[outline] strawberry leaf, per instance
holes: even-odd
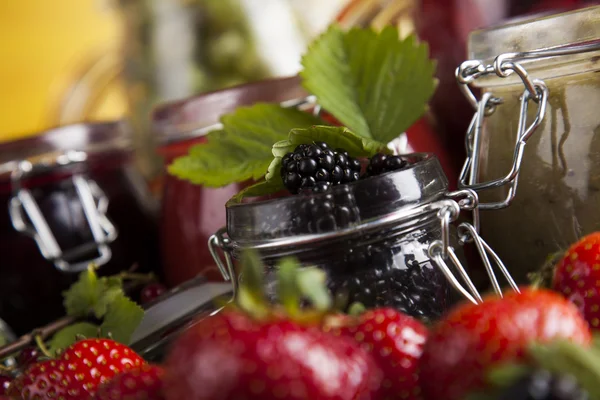
[[[223,130],[211,132],[207,136],[207,143],[197,145],[191,148],[188,155],[178,158],[168,167],[169,173],[192,183],[212,187],[219,187],[238,182],[242,182],[250,179],[257,180],[264,176],[273,158],[271,151],[273,144],[286,138],[290,130],[294,128],[312,126],[323,121],[309,113],[292,108],[284,108],[278,105],[261,103],[248,107],[241,107],[234,112],[222,117]]]
[[[142,308],[124,295],[115,296],[112,302],[108,305],[106,314],[103,322],[100,327],[101,333],[103,337],[109,337],[123,344],[129,344],[131,336],[140,323],[145,313]]]
[[[298,271],[298,263],[295,259],[285,258],[278,262],[277,269],[278,267],[278,297],[280,302],[289,316],[294,316],[298,314],[300,310],[300,302],[301,294],[297,283]]]
[[[122,280],[118,277],[104,277],[98,278],[92,265],[87,270],[82,272],[79,276],[78,281],[73,284],[67,291],[63,292],[63,302],[67,315],[74,317],[86,317],[93,314],[97,318],[102,318],[106,312],[106,307],[115,297],[123,294],[122,285]]]
[[[425,112],[428,101],[433,94],[436,86],[436,81],[434,77],[435,63],[428,57],[428,48],[426,44],[418,44],[413,36],[400,40],[397,28],[389,26],[378,33],[368,29],[355,28],[345,32],[337,27],[333,26],[312,44],[302,60],[304,69],[301,73],[304,87],[317,97],[319,103],[338,120],[358,135],[387,143],[397,137],[415,122]]]
[[[77,323],[68,326],[55,333],[49,343],[49,350],[51,355],[56,355],[58,350],[63,350],[78,341],[78,336],[83,336],[87,338],[98,337],[99,331],[99,326],[85,322]]]
[[[325,311],[331,308],[332,304],[332,300],[326,285],[326,274],[323,270],[313,267],[309,268],[304,268],[298,271],[297,282],[298,286],[303,297],[307,298],[316,310]]]
[[[288,136],[287,140],[281,141],[274,144],[272,152],[275,157],[282,157],[289,152],[293,152],[298,145],[303,144],[311,144],[318,141],[326,142],[332,148],[342,148],[348,152],[351,157],[368,157],[380,152],[389,153],[391,152],[384,143],[371,139],[358,136],[344,127],[321,126],[323,125],[300,129],[292,129]]]
[[[245,198],[250,197],[263,196],[275,193],[280,191],[285,188],[281,179],[277,180],[276,179],[268,182],[263,180],[255,184],[244,189],[231,198],[228,202],[228,205],[239,203]]]
[[[240,284],[237,296],[238,305],[244,310],[255,317],[260,318],[264,316],[268,313],[268,303],[263,291],[264,266],[261,261],[258,253],[251,250],[247,250],[242,254],[240,280]]]

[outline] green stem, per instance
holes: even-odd
[[[135,281],[142,283],[148,283],[153,281],[157,279],[153,273],[148,274],[127,272],[120,272],[119,277],[124,280]]]
[[[53,357],[50,352],[47,348],[43,340],[41,335],[37,334],[35,336],[35,340],[36,344],[43,355],[49,358],[53,358]]]

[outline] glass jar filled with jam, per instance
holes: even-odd
[[[139,271],[158,271],[154,207],[146,190],[146,185],[132,166],[129,125],[123,122],[70,125],[40,133],[34,137],[0,145],[0,288],[0,318],[20,334],[49,322],[64,314],[61,293],[75,281],[79,272],[95,263],[100,275],[113,274],[136,266]]]
[[[469,61],[463,63],[457,73],[457,77],[472,104],[478,110],[472,122],[467,142],[471,154],[462,181],[462,186],[478,191],[481,203],[481,225],[482,233],[506,263],[515,278],[524,282],[528,273],[540,267],[550,255],[565,249],[583,235],[600,229],[600,213],[597,206],[600,199],[600,115],[598,111],[600,100],[599,84],[600,28],[597,22],[600,17],[600,7],[591,7],[566,13],[519,21],[472,33],[469,40]],[[482,91],[482,96],[474,97],[468,87]]]

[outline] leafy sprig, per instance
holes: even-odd
[[[429,59],[427,45],[418,43],[413,36],[401,41],[397,28],[389,26],[379,33],[369,29],[356,28],[346,32],[333,25],[312,43],[302,60],[303,70],[300,74],[305,88],[317,98],[317,103],[349,129],[322,126],[324,122],[308,113],[271,104],[261,104],[241,108],[220,118],[224,129],[209,133],[207,143],[194,146],[186,156],[177,159],[168,167],[171,174],[196,184],[213,187],[251,180],[259,182],[241,191],[232,201],[236,202],[245,197],[270,194],[282,190],[283,184],[279,176],[280,159],[286,152],[293,151],[294,144],[324,141],[335,147],[342,147],[355,156],[370,156],[402,133],[424,113],[436,86],[434,62]]]

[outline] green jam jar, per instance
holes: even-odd
[[[477,167],[471,174],[475,179],[462,186],[475,189],[485,210],[481,212],[481,233],[502,259],[517,282],[525,284],[528,274],[543,265],[550,256],[563,251],[582,236],[600,229],[600,73],[600,7],[591,7],[577,11],[509,22],[505,25],[471,33],[469,41],[469,59],[480,60],[479,71],[468,83],[477,93],[477,100],[488,94],[494,99],[501,99],[501,104],[490,103],[493,107],[482,120],[478,144],[467,140],[467,144],[471,146]],[[518,173],[510,183],[517,184],[514,198],[502,205],[485,207],[485,204],[506,200],[510,184],[482,189],[471,184],[494,181],[507,175],[514,163],[520,115],[521,97],[529,93],[523,83],[536,81],[547,87],[547,99],[541,122],[526,140]],[[493,67],[495,62],[516,60],[526,73],[525,79],[517,73],[499,73]],[[533,98],[529,103],[526,126],[531,125],[541,104]]]

